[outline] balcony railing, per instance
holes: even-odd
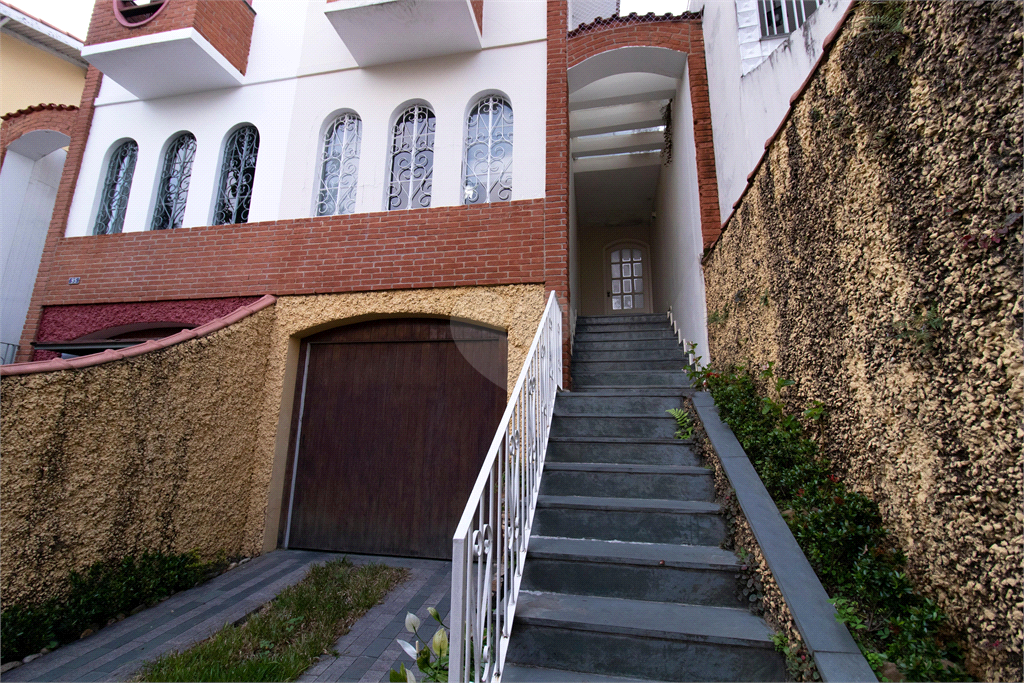
[[[785,35],[802,26],[810,15],[822,4],[823,0],[758,0],[758,7],[760,18],[762,37],[767,38]]]
[[[452,611],[449,680],[455,683],[472,680],[480,683],[500,678],[510,634],[542,475],[556,392],[562,385],[562,314],[553,291],[524,365],[453,539]]]

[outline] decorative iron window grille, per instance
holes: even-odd
[[[354,213],[355,209],[361,136],[361,119],[355,113],[346,113],[334,120],[325,132],[322,160],[321,176],[316,211],[317,216]]]
[[[259,145],[259,133],[255,126],[245,126],[232,133],[225,146],[217,203],[212,225],[235,224],[247,223],[248,218]]]
[[[115,17],[121,25],[131,28],[142,26],[155,18],[162,10],[167,3],[166,0],[113,0],[113,6]]]
[[[802,26],[810,15],[820,6],[823,0],[758,0],[758,6],[762,38],[767,38],[785,35]]]
[[[102,191],[98,213],[94,229],[96,235],[112,234],[122,232],[126,208],[137,158],[138,146],[135,141],[129,140],[120,145],[112,154],[108,166],[108,170]]]
[[[190,179],[197,144],[196,139],[191,133],[184,133],[175,139],[167,150],[159,187],[151,228],[156,230],[182,227]]]
[[[418,208],[425,208],[431,205],[433,150],[436,121],[434,112],[426,106],[414,105],[400,115],[394,126],[389,190],[387,210]]]
[[[511,200],[513,137],[513,112],[509,103],[500,96],[488,96],[481,100],[471,111],[467,122],[466,152],[464,168],[463,195],[464,204],[475,204]]]

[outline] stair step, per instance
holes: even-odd
[[[656,499],[539,495],[533,529],[535,535],[651,543],[669,543],[718,546],[726,539],[726,529],[718,505],[709,502]]]
[[[606,675],[627,675],[659,680],[765,680],[785,680],[786,672],[782,656],[774,651],[770,632],[764,622],[744,609],[641,601],[607,597],[525,592],[520,594],[516,613],[515,636],[510,642],[507,661]]]
[[[559,416],[580,415],[580,414],[617,416],[632,415],[665,416],[669,409],[677,409],[682,407],[681,396],[637,396],[597,395],[591,392],[584,394],[573,392],[564,392],[559,395],[554,407],[554,415]]]
[[[596,352],[629,351],[642,352],[672,350],[682,350],[674,336],[668,338],[662,337],[647,339],[610,340],[603,337],[592,336],[590,340],[575,337],[573,345],[573,353]]]
[[[687,363],[681,359],[662,359],[660,360],[608,360],[586,361],[574,360],[572,366],[573,373],[596,373],[630,371],[653,371],[657,370],[685,372]]]
[[[506,662],[502,670],[500,679],[502,683],[642,683],[645,679],[641,679],[613,676],[609,676],[522,665],[513,665]]]
[[[573,363],[606,362],[651,362],[671,360],[680,362],[684,366],[686,357],[681,348],[676,347],[672,348],[652,349],[589,350],[576,349],[573,353]]]
[[[691,385],[686,375],[681,371],[650,371],[636,370],[632,371],[578,372],[574,370],[572,374],[574,387],[597,386],[659,386],[690,387]]]
[[[650,601],[737,607],[737,575],[742,565],[733,553],[716,547],[622,542],[544,537],[533,536],[531,540],[522,586],[522,590],[625,598]]]
[[[699,466],[701,460],[689,443],[679,440],[638,443],[633,440],[622,440],[569,437],[550,439],[545,463],[565,462],[608,463],[629,463],[655,465]]]
[[[600,498],[634,498],[703,501],[711,503],[714,499],[714,486],[713,471],[699,467],[605,463],[546,463],[540,494],[555,496],[586,496]]]
[[[627,322],[646,322],[659,323],[665,326],[669,326],[667,316],[663,314],[638,314],[634,315],[614,315],[592,316],[581,316],[577,318],[577,326],[582,324],[586,325],[617,324]]]
[[[658,417],[622,414],[605,415],[581,414],[555,416],[552,421],[551,436],[573,436],[657,438],[666,439],[673,438],[678,428],[676,420],[667,413]]]
[[[650,341],[673,341],[678,347],[678,337],[669,329],[662,329],[652,328],[648,330],[624,330],[602,329],[598,331],[587,329],[578,329],[574,338],[574,343],[617,342]]]

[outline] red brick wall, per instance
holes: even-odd
[[[544,282],[544,200],[527,200],[518,202],[338,216],[61,239],[50,267],[50,278],[40,301],[47,306],[80,303],[105,303],[242,296],[303,294],[390,289]],[[69,277],[81,277],[80,285],[68,285]]]
[[[8,145],[26,133],[37,130],[53,130],[71,136],[74,124],[79,114],[79,107],[60,105],[39,105],[44,108],[33,111],[19,111],[12,115],[5,117],[0,127],[0,165],[4,159]]]
[[[96,0],[85,45],[91,45],[192,27],[202,35],[236,68],[244,74],[246,69],[255,15],[251,7],[243,0],[167,0],[168,4],[149,22],[137,27],[125,27],[116,18],[111,0]]]
[[[471,4],[479,27],[482,33],[483,27],[483,18],[484,0],[471,0]]]
[[[563,0],[549,0],[547,8],[547,139],[545,217],[546,280],[547,290],[555,292],[563,311],[563,381],[567,389],[571,387],[569,344],[568,236],[569,194],[568,160],[569,140],[567,65],[567,2]]]
[[[49,280],[50,269],[63,236],[91,125],[94,109],[94,100],[100,89],[102,74],[94,67],[90,66],[87,70],[81,104],[70,134],[71,139],[45,242],[34,288],[16,360],[26,361],[31,359],[32,349],[30,344],[35,338],[42,307],[42,303]]]
[[[693,15],[682,18],[667,19],[657,18],[639,23],[629,17],[603,22],[575,31],[568,41],[568,66],[572,67],[595,55],[617,48],[636,46],[662,47],[686,53],[689,73],[690,91],[693,111],[703,243],[705,247],[711,246],[721,233],[721,219],[718,200],[717,183],[702,27],[701,20]]]

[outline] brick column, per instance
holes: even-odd
[[[568,66],[567,43],[567,2],[563,0],[549,0],[547,7],[547,102],[545,224],[545,274],[546,290],[555,292],[563,312],[563,382],[567,389],[571,387],[569,340],[568,240],[569,192],[569,129],[567,71]]]

